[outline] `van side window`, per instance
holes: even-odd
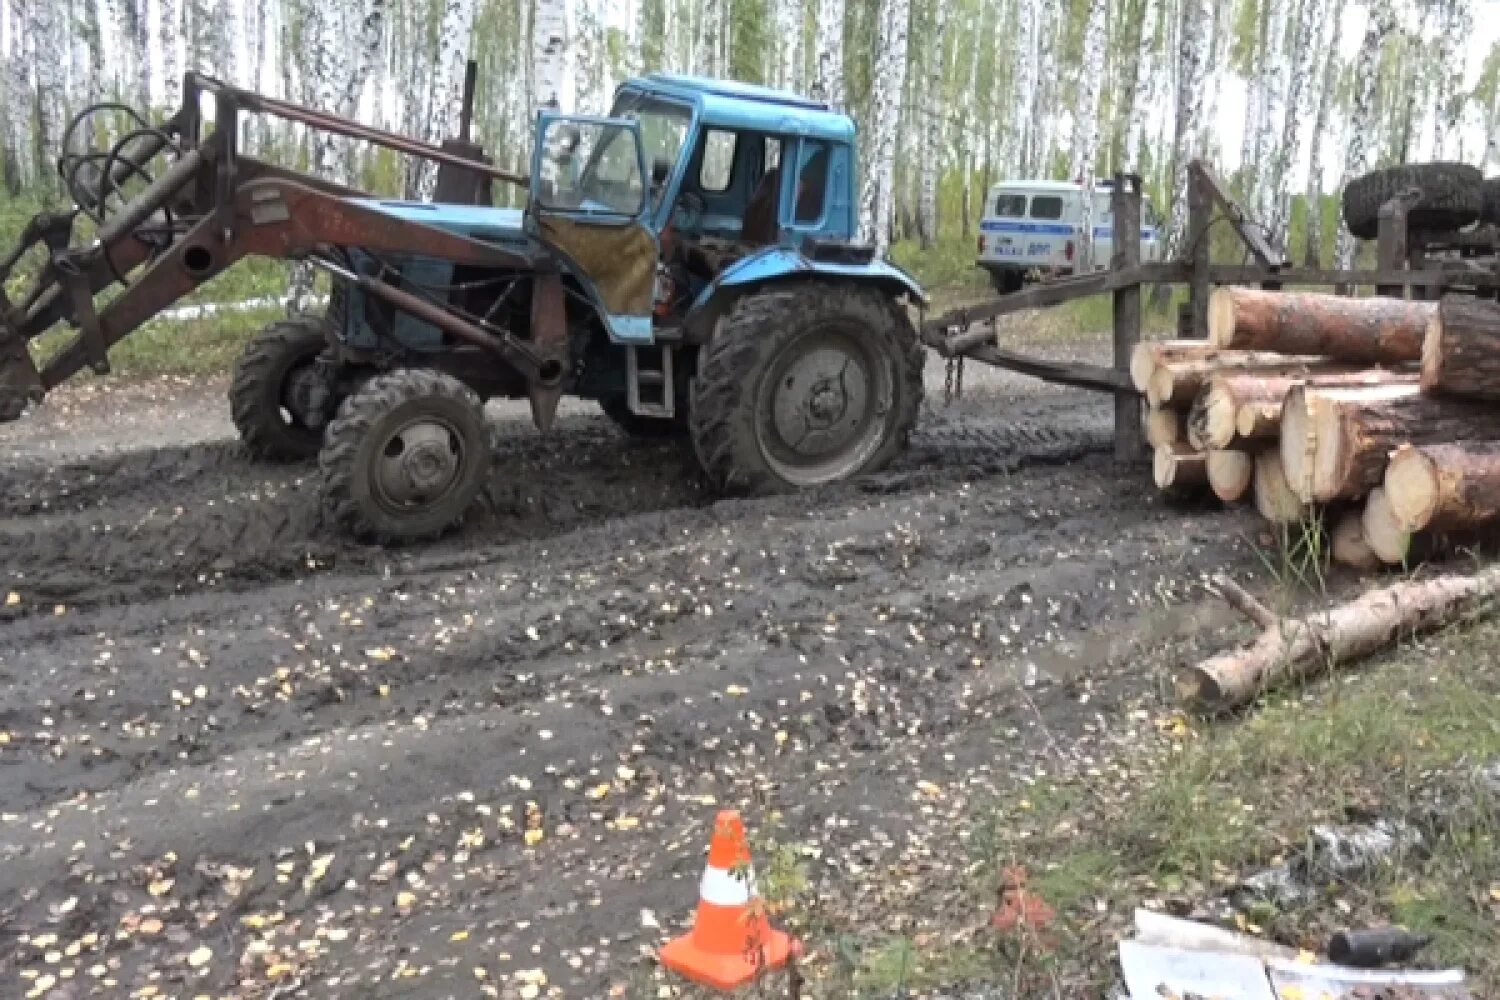
[[[1027,196],[1020,194],[1010,194],[1002,193],[996,197],[993,214],[1000,217],[1025,218]]]
[[[1031,201],[1031,210],[1030,217],[1034,219],[1051,220],[1061,219],[1063,212],[1063,199],[1059,196],[1034,196]]]

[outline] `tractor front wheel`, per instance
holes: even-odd
[[[403,369],[376,376],[342,402],[336,419],[331,423],[319,458],[323,479],[322,493],[325,518],[352,535],[382,544],[410,542],[435,537],[460,521],[483,487],[491,460],[492,444],[481,400],[464,384],[441,372],[419,369]]]
[[[322,430],[305,420],[306,401],[318,376],[314,364],[327,345],[326,324],[319,318],[301,316],[270,323],[248,342],[236,364],[229,391],[231,418],[253,458],[276,461],[300,461],[317,455],[322,439]]]
[[[904,309],[876,288],[808,283],[756,291],[739,300],[700,354],[690,410],[692,442],[706,474],[719,490],[757,493],[816,486],[880,469],[904,449],[922,398],[922,350]]]

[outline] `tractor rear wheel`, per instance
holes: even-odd
[[[328,344],[327,329],[324,320],[306,315],[272,322],[249,340],[236,364],[229,391],[231,417],[248,451],[257,459],[277,461],[301,461],[317,455],[322,439],[322,428],[309,425],[302,416],[306,408],[297,401],[306,398],[309,380],[316,378],[315,361]]]
[[[342,402],[336,419],[331,423],[319,459],[323,478],[322,493],[325,518],[352,535],[382,544],[409,542],[436,537],[460,521],[484,485],[492,454],[491,436],[481,401],[470,388],[445,373],[421,369],[402,369],[376,376]]]
[[[690,427],[694,448],[709,479],[721,490],[759,493],[820,485],[880,469],[904,449],[921,404],[923,352],[903,308],[873,287],[808,283],[753,292],[738,301],[700,354],[690,410]]]

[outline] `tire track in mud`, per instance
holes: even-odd
[[[58,603],[73,605],[119,603],[200,590],[240,590],[331,569],[358,570],[382,566],[394,556],[349,542],[323,526],[317,502],[316,470],[310,465],[280,467],[249,462],[235,443],[220,442],[115,454],[56,466],[27,462],[13,468],[0,489],[0,584],[27,598],[20,607],[0,608],[0,622]],[[482,502],[458,531],[422,551],[430,557],[557,535],[609,519],[714,503],[685,448],[677,444],[632,443],[610,432],[601,420],[574,420],[550,437],[532,435],[504,443]],[[1002,421],[933,411],[917,428],[909,454],[885,473],[811,493],[814,502],[833,502],[861,491],[900,491],[1018,470],[1026,465],[1069,461],[1108,446],[1097,408],[1042,399],[1014,409]],[[807,495],[781,503],[799,505]]]

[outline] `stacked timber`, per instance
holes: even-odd
[[[1141,344],[1132,360],[1131,378],[1147,400],[1146,437],[1156,451],[1152,471],[1158,488],[1175,493],[1211,493],[1227,503],[1251,502],[1262,517],[1278,525],[1315,522],[1327,526],[1334,560],[1363,570],[1410,563],[1500,536],[1500,303],[1453,296],[1439,303],[1224,287],[1210,302],[1208,340]]]

